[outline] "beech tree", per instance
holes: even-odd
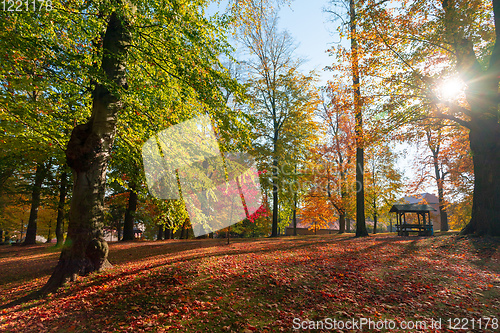
[[[221,89],[238,90],[238,86],[225,72],[218,60],[218,55],[229,51],[223,35],[224,18],[207,19],[202,11],[208,2],[175,1],[166,3],[151,2],[134,4],[117,0],[102,2],[72,2],[60,10],[31,15],[12,15],[3,22],[2,34],[10,32],[2,42],[13,54],[2,55],[2,61],[13,65],[13,70],[7,74],[7,85],[18,87],[30,85],[34,87],[37,82],[50,82],[44,87],[55,99],[42,99],[58,106],[68,92],[78,92],[66,99],[69,105],[56,107],[72,117],[71,121],[65,121],[65,128],[74,126],[70,137],[64,139],[65,130],[55,137],[46,125],[38,129],[35,125],[45,113],[34,113],[27,103],[16,101],[18,94],[11,88],[2,90],[10,99],[11,103],[2,105],[2,111],[52,139],[58,146],[65,147],[66,160],[72,170],[74,183],[69,216],[68,237],[55,270],[39,295],[51,292],[77,276],[104,269],[110,265],[107,259],[108,248],[102,233],[106,174],[118,121],[128,121],[125,116],[130,108],[153,121],[158,111],[151,107],[154,101],[163,100],[161,110],[181,110],[170,112],[177,117],[175,123],[187,119],[195,112],[209,113],[221,123],[231,124],[231,117],[225,114]],[[190,103],[194,99],[199,105],[195,111]],[[52,81],[39,80],[39,76],[52,78]],[[21,23],[31,29],[19,29]],[[159,129],[167,125],[155,123]]]
[[[337,211],[339,215],[339,233],[345,232],[346,228],[346,221],[353,193],[351,184],[354,182],[353,175],[355,176],[354,165],[356,145],[354,131],[354,119],[352,109],[352,101],[350,89],[338,77],[337,80],[329,82],[327,89],[328,102],[324,102],[318,113],[319,116],[322,120],[327,133],[326,142],[322,148],[318,151],[322,157],[318,164],[326,167],[322,175],[327,177],[323,181],[323,186],[329,201]]]
[[[26,237],[24,243],[26,245],[36,244],[37,225],[38,211],[40,204],[42,184],[46,177],[48,166],[49,168],[50,164],[48,165],[44,162],[38,162],[36,165],[36,169],[32,186],[31,207],[30,215],[26,232]]]
[[[356,162],[356,178],[355,182],[356,186],[356,236],[361,237],[368,236],[365,218],[365,200],[364,169],[364,148],[365,142],[363,126],[363,97],[361,93],[362,81],[362,69],[360,65],[363,46],[361,42],[365,33],[360,33],[359,23],[363,17],[366,8],[364,0],[335,0],[330,2],[334,8],[328,11],[335,15],[335,19],[340,19],[343,23],[340,27],[341,32],[347,26],[347,34],[350,44],[348,51],[341,46],[338,53],[348,62],[348,66],[340,65],[335,65],[331,66],[332,69],[341,70],[345,73],[349,73],[351,78],[351,85],[353,97],[353,101],[352,106],[354,110],[355,120]],[[333,49],[329,52],[335,53]],[[345,13],[344,17],[341,13]]]
[[[500,235],[500,128],[498,107],[498,88],[500,77],[500,1],[476,1],[444,0],[420,1],[402,2],[392,9],[375,6],[364,18],[365,27],[374,32],[370,41],[371,51],[377,51],[372,58],[374,65],[388,69],[381,82],[380,94],[388,97],[386,106],[391,116],[404,122],[410,119],[421,119],[427,117],[451,120],[468,129],[474,169],[474,188],[471,220],[463,230],[463,234]],[[463,83],[465,100],[445,98],[438,91],[450,80]],[[455,84],[455,95],[460,94],[459,84]]]
[[[425,119],[416,124],[402,135],[406,141],[416,142],[417,156],[415,163],[416,176],[410,187],[411,192],[418,193],[423,186],[431,186],[437,189],[440,212],[441,231],[449,230],[448,221],[448,208],[452,205],[457,204],[465,198],[471,199],[473,178],[473,172],[471,156],[468,141],[468,131],[463,127],[449,120],[431,119]]]

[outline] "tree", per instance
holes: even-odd
[[[368,207],[367,211],[372,215],[374,224],[373,233],[377,234],[377,229],[379,217],[383,214],[383,209],[388,210],[391,205],[395,202],[394,198],[400,193],[403,186],[402,179],[402,175],[395,165],[396,159],[396,155],[390,148],[386,138],[380,138],[379,140],[370,143],[367,148],[367,163],[366,202]]]
[[[74,185],[69,218],[68,233],[68,239],[71,245],[63,248],[59,261],[52,275],[46,285],[42,288],[41,293],[52,292],[68,281],[72,281],[79,275],[101,270],[111,266],[107,259],[108,247],[102,235],[102,219],[107,166],[114,137],[117,113],[125,106],[120,94],[126,87],[126,47],[131,43],[130,22],[129,13],[124,11],[119,12],[115,9],[109,16],[103,40],[103,54],[101,67],[107,84],[99,83],[95,85],[91,118],[87,123],[74,127],[66,152],[67,161],[74,173]]]
[[[374,9],[366,17],[365,23],[375,32],[371,50],[377,50],[377,65],[382,66],[385,60],[393,60],[384,64],[392,68],[382,78],[380,95],[390,96],[386,109],[396,118],[403,121],[410,119],[435,118],[451,120],[468,129],[474,167],[474,189],[472,215],[469,223],[461,232],[465,234],[500,235],[500,179],[500,129],[498,107],[498,89],[500,69],[500,19],[500,2],[496,0],[490,1],[436,1],[417,1],[402,4],[396,10]],[[444,84],[451,80],[457,83],[460,79],[464,85],[464,99],[451,99],[438,93]],[[456,96],[460,94],[459,86],[454,92]]]
[[[332,220],[333,212],[332,207],[325,196],[320,193],[315,193],[314,191],[308,194],[305,198],[303,207],[299,211],[299,213],[302,218],[302,222],[316,233],[320,229],[329,227],[329,224]]]
[[[350,30],[351,52],[352,78],[354,99],[355,117],[356,121],[355,125],[356,141],[356,182],[357,186],[356,193],[356,236],[361,237],[368,236],[365,219],[364,170],[364,146],[363,127],[362,104],[360,88],[360,77],[358,60],[358,38],[356,30],[357,28],[357,17],[355,0],[349,0],[350,18]]]
[[[337,80],[330,81],[327,90],[329,101],[323,103],[322,107],[318,113],[326,129],[327,141],[324,146],[317,150],[321,159],[317,164],[324,167],[322,175],[324,179],[319,179],[323,188],[326,192],[328,199],[339,215],[339,233],[345,232],[346,223],[346,219],[349,209],[349,203],[352,194],[348,185],[352,181],[353,167],[352,163],[354,157],[355,145],[354,124],[352,114],[352,100],[350,97],[350,89],[343,85],[339,77]]]
[[[57,208],[57,215],[55,232],[57,241],[56,246],[61,247],[63,244],[64,239],[63,230],[63,224],[65,213],[65,206],[66,198],[68,191],[68,176],[66,171],[64,169],[60,174],[59,200]]]
[[[363,10],[364,1],[358,0],[351,0],[347,1],[332,1],[333,6],[344,7],[348,14],[348,21],[344,24],[348,26],[348,36],[350,43],[350,48],[348,58],[351,72],[352,84],[353,104],[355,119],[356,160],[356,236],[361,237],[368,236],[365,218],[364,157],[364,149],[365,141],[363,127],[363,98],[361,94],[361,87],[362,83],[361,79],[360,62],[360,42],[364,34],[359,34],[359,22],[362,17],[365,9]],[[342,16],[334,11],[328,11],[338,17],[343,20]]]
[[[251,69],[250,78],[246,84],[249,89],[252,104],[250,110],[254,118],[254,128],[256,132],[256,138],[254,146],[262,167],[272,172],[271,179],[273,210],[271,238],[278,236],[280,177],[280,170],[284,165],[287,148],[292,148],[296,151],[294,143],[307,144],[309,138],[314,132],[314,126],[312,120],[312,112],[319,101],[312,86],[313,77],[301,74],[297,69],[299,62],[293,58],[293,41],[287,33],[278,31],[277,18],[275,12],[267,12],[261,7],[255,7],[254,19],[251,24],[244,27],[242,41],[255,59],[247,63]]]
[[[38,162],[36,166],[36,170],[34,179],[32,187],[31,208],[30,215],[26,232],[26,237],[23,245],[29,245],[36,244],[37,225],[37,221],[38,211],[40,204],[40,196],[41,192],[42,184],[46,176],[47,170],[50,164],[48,166],[43,162]]]
[[[447,120],[433,119],[425,119],[416,124],[404,134],[405,140],[417,143],[417,150],[421,144],[424,149],[419,152],[416,164],[416,174],[411,191],[415,193],[423,186],[433,186],[437,189],[440,212],[441,231],[448,231],[448,207],[455,201],[463,200],[464,196],[470,197],[472,190],[471,182],[473,178],[472,164],[468,142],[468,134],[465,128]]]
[[[51,292],[67,281],[74,280],[76,276],[104,269],[110,265],[107,259],[108,247],[102,236],[104,198],[106,179],[106,171],[115,134],[117,120],[124,112],[126,103],[134,104],[134,91],[127,89],[144,83],[145,79],[136,72],[132,62],[139,60],[149,62],[138,67],[152,79],[167,85],[153,91],[141,90],[142,97],[159,91],[166,94],[171,88],[168,83],[176,81],[175,89],[188,96],[194,95],[207,106],[220,105],[220,85],[232,90],[235,85],[221,70],[216,68],[218,54],[225,51],[224,43],[213,22],[203,17],[201,7],[206,3],[194,3],[179,1],[166,9],[155,3],[146,9],[142,7],[136,8],[121,2],[105,3],[101,7],[91,8],[102,21],[102,40],[97,40],[98,50],[102,61],[95,64],[97,74],[92,78],[93,88],[92,112],[89,121],[74,128],[66,150],[67,163],[73,170],[75,182],[69,217],[67,244],[63,249],[56,269],[41,293]],[[170,40],[170,53],[165,53],[165,40]],[[180,38],[167,38],[168,34],[176,35]],[[157,29],[164,24],[166,29]]]

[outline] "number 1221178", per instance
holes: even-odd
[[[51,0],[1,0],[1,7],[3,11],[13,12],[32,11],[43,11],[41,10],[49,11],[53,10],[53,5]]]

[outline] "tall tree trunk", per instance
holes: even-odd
[[[66,171],[61,173],[60,188],[59,197],[58,210],[56,226],[56,230],[55,231],[57,242],[56,246],[62,246],[63,242],[63,228],[64,212],[64,208],[67,191],[67,175]]]
[[[469,137],[473,160],[474,170],[474,187],[472,213],[471,220],[463,230],[461,234],[472,234],[496,236],[500,236],[500,124],[499,103],[500,59],[500,0],[492,0],[493,15],[495,30],[495,43],[492,49],[488,67],[486,71],[476,55],[474,44],[470,37],[463,32],[467,29],[457,28],[456,9],[457,1],[442,0],[442,4],[445,14],[445,29],[447,41],[453,48],[456,59],[457,70],[468,87],[465,92],[467,101],[470,107],[470,112],[466,112],[470,117],[470,122],[458,121],[469,128]]]
[[[374,222],[373,234],[376,234],[377,232],[377,220],[378,218],[377,213],[375,213],[373,214]]]
[[[486,118],[481,120],[477,119],[471,121],[471,126],[469,134],[471,150],[472,150],[475,177],[474,184],[472,215],[471,220],[461,233],[468,234],[474,233],[480,235],[500,236],[500,124],[490,121]]]
[[[431,132],[429,128],[426,131],[428,145],[432,153],[433,163],[435,173],[435,177],[438,190],[438,202],[440,213],[440,231],[447,231],[449,230],[446,206],[444,198],[444,186],[445,174],[442,169],[439,165],[440,143],[439,138],[434,146],[431,137]]]
[[[51,231],[51,226],[52,220],[49,220],[48,233],[46,243],[50,243],[52,242]]]
[[[440,178],[436,177],[438,188],[438,199],[440,214],[440,230],[443,231],[448,231],[449,229],[448,221],[447,210],[444,198],[444,192],[443,185],[444,179],[440,177]],[[439,172],[439,169],[437,169],[436,172]]]
[[[180,239],[184,239],[185,230],[186,228],[187,218],[186,218],[183,223],[181,228],[181,232]]]
[[[345,233],[346,227],[346,223],[345,212],[341,212],[339,218],[339,234],[341,234]]]
[[[165,225],[161,224],[159,225],[158,226],[157,241],[163,240],[164,238],[164,226]]]
[[[297,210],[297,194],[295,191],[294,196],[294,200],[293,215],[292,219],[293,223],[293,235],[296,236],[297,236],[297,218],[296,214]]]
[[[122,224],[120,220],[118,219],[116,223],[117,236],[117,240],[119,241],[123,238],[122,235]]]
[[[103,55],[101,68],[108,82],[96,84],[93,94],[93,102],[92,115],[86,124],[79,125],[74,128],[66,150],[67,163],[73,170],[74,185],[70,209],[67,238],[55,270],[45,286],[38,293],[45,294],[54,291],[66,282],[75,280],[78,275],[83,275],[96,271],[100,271],[111,266],[107,259],[108,253],[108,243],[104,240],[102,230],[104,223],[103,218],[106,177],[106,171],[115,134],[117,113],[124,107],[123,101],[104,84],[114,85],[119,89],[126,89],[126,47],[132,41],[126,14],[113,12],[109,16],[102,45]]]
[[[275,156],[273,163],[273,176],[272,180],[273,192],[273,209],[272,226],[271,237],[277,237],[278,235],[278,212],[279,214],[278,207],[278,162],[276,157]]]
[[[0,229],[0,243],[4,242],[3,241],[3,231],[4,230]]]
[[[39,162],[36,167],[35,178],[32,191],[31,208],[26,233],[26,237],[24,243],[25,245],[36,244],[37,223],[38,211],[40,204],[40,199],[41,187],[45,178],[46,171],[46,167],[43,162]]]
[[[125,214],[123,230],[123,241],[127,241],[134,240],[134,216],[137,208],[138,196],[137,192],[135,191],[133,185],[129,192],[129,197],[127,210],[126,210]]]
[[[366,228],[365,213],[364,186],[364,141],[363,134],[362,111],[362,105],[360,89],[360,79],[358,59],[358,43],[356,31],[357,20],[354,0],[350,0],[350,29],[351,53],[353,90],[354,98],[355,117],[356,150],[356,206],[356,237],[360,237],[369,236]]]

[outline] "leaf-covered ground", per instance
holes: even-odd
[[[448,318],[467,318],[467,331],[493,331],[493,320],[488,328],[483,327],[472,330],[472,321],[484,317],[500,319],[500,256],[497,239],[462,238],[452,235],[426,238],[385,235],[372,236],[367,239],[356,239],[346,235],[291,237],[275,239],[235,240],[229,246],[222,240],[207,240],[138,242],[110,245],[110,259],[114,266],[112,270],[82,278],[47,298],[0,311],[0,331],[15,332],[88,332],[141,331],[222,332],[292,332],[297,325],[313,328],[327,318],[345,322],[364,318],[377,322],[388,320],[397,324],[414,322],[420,325],[442,318],[442,329],[415,329],[405,331],[454,332],[448,328]],[[57,260],[59,254],[46,244],[32,247],[0,247],[0,305],[4,305],[43,285]],[[378,331],[364,326],[361,332]]]

